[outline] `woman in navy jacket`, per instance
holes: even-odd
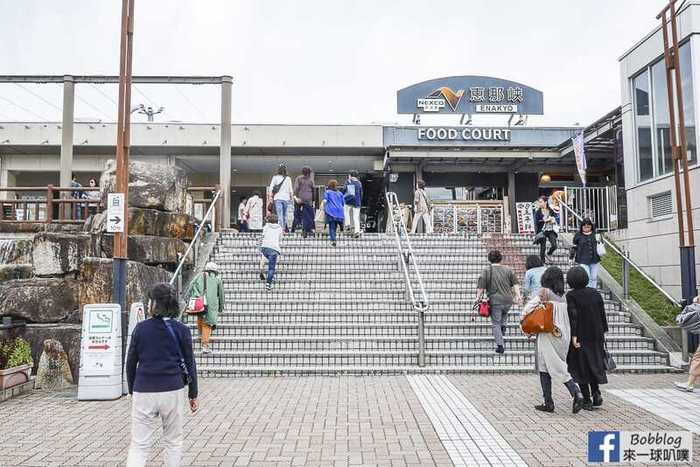
[[[159,419],[163,426],[163,444],[165,448],[165,466],[180,466],[182,454],[185,397],[189,398],[189,406],[192,413],[198,409],[198,391],[196,369],[192,351],[192,341],[190,329],[174,319],[180,314],[176,291],[171,285],[163,283],[155,285],[149,294],[150,301],[149,308],[150,318],[138,324],[132,334],[126,364],[126,372],[129,392],[132,396],[132,434],[127,463],[127,467],[144,466],[149,456]]]

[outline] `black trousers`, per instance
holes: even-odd
[[[544,264],[545,258],[545,251],[547,255],[552,255],[556,250],[558,245],[557,242],[557,233],[553,231],[545,231],[544,234],[544,238],[541,239],[539,243],[540,245],[540,258]],[[548,240],[550,244],[550,248],[548,252],[546,252],[546,244]]]
[[[579,384],[584,399],[590,400],[592,395],[600,394],[600,389],[598,383],[593,383],[589,384]]]
[[[554,404],[552,396],[552,382],[551,377],[549,373],[541,372],[539,374],[543,394],[544,402],[548,405],[552,405]],[[580,389],[573,379],[572,379],[564,383],[572,398],[576,396]]]

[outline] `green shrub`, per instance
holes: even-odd
[[[0,343],[0,369],[6,369],[24,365],[33,365],[33,360],[31,354],[31,346],[25,339],[19,337],[1,342]]]
[[[662,326],[675,325],[675,317],[679,313],[680,309],[673,304],[647,280],[633,268],[630,268],[630,295],[640,306],[658,324]],[[607,254],[602,257],[601,265],[621,286],[623,283],[623,261],[621,257],[609,248]]]

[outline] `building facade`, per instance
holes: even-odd
[[[669,109],[664,60],[662,31],[658,27],[623,55],[620,59],[625,188],[628,208],[628,228],[611,233],[615,239],[629,250],[632,258],[636,262],[674,297],[681,298],[681,284],[677,208],[669,133]],[[700,91],[697,87],[700,79],[700,2],[688,1],[678,13],[680,56],[688,153],[695,237],[700,236],[700,167],[697,153],[698,137],[696,126],[700,104]],[[696,257],[696,270],[700,272],[700,257]]]
[[[401,202],[412,205],[415,185],[420,178],[442,211],[441,232],[518,231],[517,203],[530,203],[539,195],[567,187],[582,186],[574,156],[572,136],[584,132],[588,162],[588,186],[607,186],[615,183],[613,130],[616,113],[591,127],[527,127],[527,115],[544,114],[543,92],[516,82],[485,76],[457,76],[431,80],[405,87],[397,92],[397,114],[414,114],[414,126],[361,125],[231,125],[227,133],[222,124],[150,123],[131,124],[131,158],[181,166],[195,187],[220,185],[225,192],[231,224],[235,226],[237,207],[242,198],[254,192],[264,194],[279,165],[285,163],[291,176],[299,173],[304,165],[313,168],[320,198],[326,182],[334,177],[342,183],[351,169],[359,172],[365,186],[364,221],[367,230],[383,231],[385,190],[396,191]],[[65,184],[74,173],[83,186],[101,173],[107,161],[115,157],[116,123],[76,122],[69,120],[55,123],[0,122],[0,186],[28,187]],[[48,77],[64,84],[64,102],[70,102],[73,82],[102,82],[113,77]],[[418,122],[420,114],[443,114],[446,120],[461,117],[459,125],[425,126]],[[470,123],[484,114],[502,116],[502,126],[478,126]],[[182,81],[203,80],[207,83],[222,83],[222,103],[231,77],[177,78]],[[3,82],[44,82],[44,77],[1,77]],[[487,228],[481,225],[487,214],[493,216]],[[159,79],[167,83],[172,79],[140,77],[136,81]],[[15,196],[12,192],[0,192],[0,196]],[[21,197],[32,197],[26,191]]]

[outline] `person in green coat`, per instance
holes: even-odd
[[[192,281],[190,293],[190,297],[194,298],[205,295],[205,284],[206,286],[206,312],[197,315],[197,326],[201,339],[202,353],[207,354],[211,353],[209,343],[212,330],[217,324],[219,313],[223,310],[225,302],[225,297],[222,279],[219,274],[219,270],[217,264],[213,262],[208,262],[205,266],[204,271],[196,276]]]

